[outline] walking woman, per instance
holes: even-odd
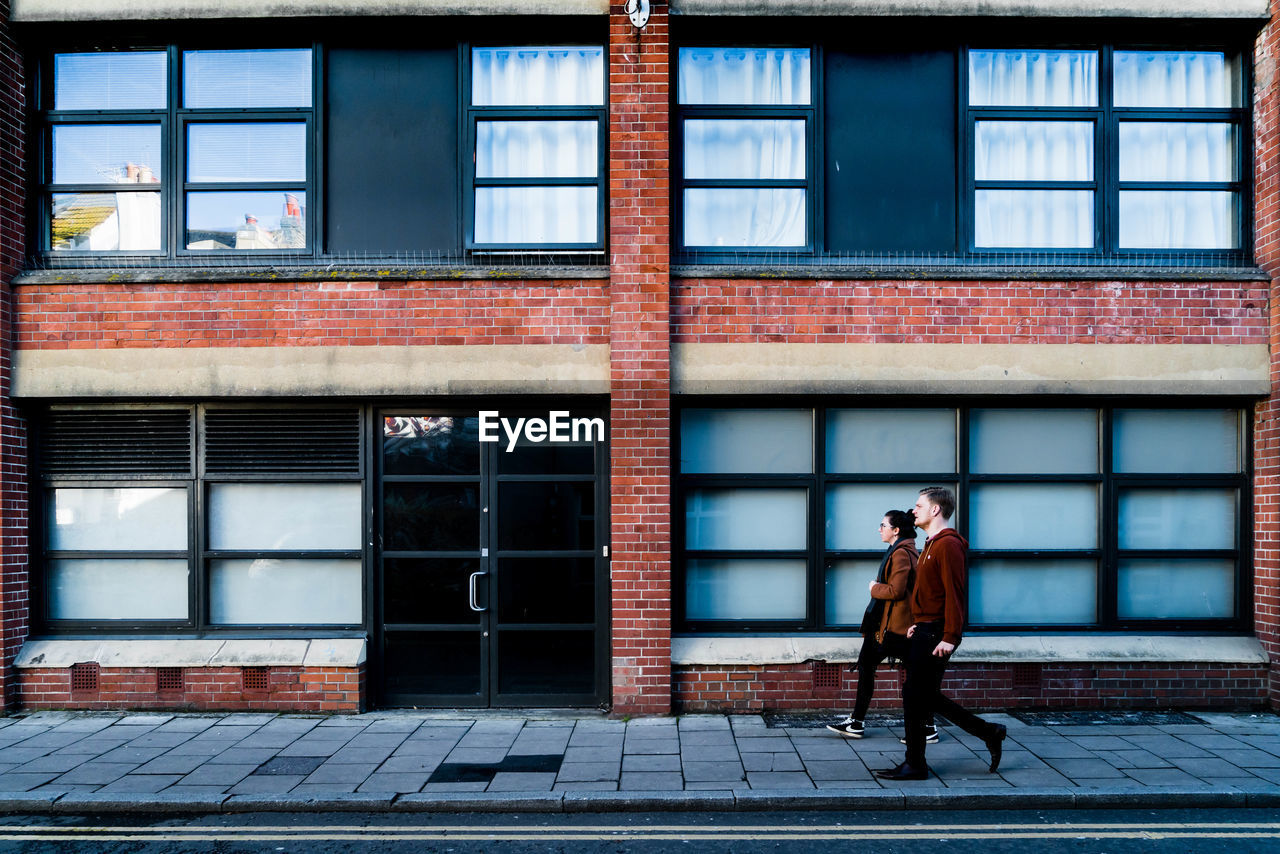
[[[907,645],[906,634],[913,622],[909,601],[919,554],[915,544],[914,514],[909,511],[889,510],[878,527],[881,540],[889,545],[874,581],[870,583],[871,600],[867,607],[861,627],[863,642],[857,663],[858,677],[855,709],[846,718],[826,728],[846,738],[862,738],[864,734],[864,721],[874,690],[877,668],[888,657],[905,660]],[[936,728],[931,723],[925,734],[930,741],[937,741]]]

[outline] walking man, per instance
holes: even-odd
[[[990,772],[997,772],[1007,728],[1000,724],[992,724],[966,710],[941,693],[941,682],[952,653],[961,642],[964,627],[967,577],[966,542],[950,525],[955,508],[954,493],[942,486],[922,489],[914,507],[914,522],[927,536],[918,561],[915,585],[911,600],[914,622],[907,634],[906,680],[903,690],[906,724],[906,760],[895,768],[877,772],[878,777],[889,780],[926,780],[930,774],[925,758],[927,725],[938,712],[965,731],[983,740],[990,754]]]

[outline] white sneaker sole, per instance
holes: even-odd
[[[832,725],[827,725],[826,728],[831,731],[846,738],[857,739],[863,738],[863,733],[852,733],[838,726]]]

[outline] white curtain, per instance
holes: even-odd
[[[595,120],[551,121],[481,121],[477,123],[476,148],[476,176],[483,178],[539,177],[594,177],[597,173],[598,128]]]
[[[805,122],[800,120],[692,119],[684,121],[684,174],[685,178],[768,179],[804,179],[806,158],[805,137]]]
[[[978,121],[975,130],[975,179],[980,180],[1052,180],[1091,181],[1094,177],[1094,131],[1092,122],[1038,121]]]
[[[1120,181],[1204,181],[1227,182],[1235,180],[1235,128],[1229,123],[1149,122],[1121,122],[1120,127]]]
[[[810,51],[806,49],[766,48],[682,48],[679,53],[678,98],[681,104],[788,105],[807,105],[811,102],[810,81]]]
[[[1229,107],[1238,104],[1238,76],[1233,63],[1223,53],[1179,51],[1117,51],[1114,55],[1114,98],[1116,106],[1157,108],[1166,107]]]
[[[1098,105],[1098,57],[1095,51],[974,50],[969,53],[969,103],[973,106],[1091,107]]]
[[[477,187],[475,193],[475,240],[479,243],[548,244],[593,243],[598,240],[597,213],[597,188],[593,186],[560,186],[556,187]]]
[[[595,106],[604,104],[604,53],[602,47],[563,46],[559,47],[524,47],[472,48],[472,104],[476,106]]]
[[[1236,193],[1227,191],[1183,190],[1162,190],[1140,191],[1121,191],[1119,200],[1120,230],[1119,235],[1121,248],[1181,249],[1237,249],[1238,235],[1239,202]]]
[[[691,247],[734,246],[785,247],[803,246],[806,242],[805,224],[806,191],[798,188],[689,188],[684,191],[684,244]]]
[[[980,247],[1043,249],[1089,248],[1093,246],[1094,220],[1094,193],[1089,190],[978,190],[975,194],[975,244]]]

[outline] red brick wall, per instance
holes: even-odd
[[[26,435],[25,422],[10,401],[11,362],[10,357],[13,328],[12,294],[8,284],[23,264],[25,232],[23,160],[24,156],[25,89],[21,57],[8,29],[9,1],[0,0],[0,710],[8,708],[13,701],[15,678],[10,666],[28,632],[28,577]]]
[[[1212,663],[1179,665],[1062,663],[1042,664],[1036,685],[1017,688],[1013,665],[957,663],[948,670],[942,689],[949,696],[971,709],[1046,708],[1195,708],[1250,709],[1266,706],[1268,672],[1264,666],[1226,666]],[[814,690],[813,663],[794,665],[678,667],[675,673],[675,703],[683,712],[823,709],[847,711],[853,707],[857,681],[857,671],[850,665],[841,666],[841,687],[837,690]],[[899,670],[882,667],[878,674],[872,709],[901,709]]]
[[[354,282],[328,283],[24,285],[17,290],[18,349],[70,349],[160,347],[476,344],[594,344],[608,341],[608,294],[604,281],[586,280],[541,282]]]
[[[652,4],[650,21],[641,33],[634,30],[618,2],[610,5],[609,152],[611,283],[611,409],[612,689],[615,714],[661,714],[670,710],[670,495],[669,229],[668,10],[665,2]]]
[[[881,281],[740,281],[713,279],[686,279],[672,283],[672,340],[677,343],[764,342],[815,343],[976,343],[980,344],[1151,343],[1216,344],[1265,343],[1268,335],[1268,286],[1261,282],[1218,283]]]
[[[354,668],[314,667],[269,667],[269,691],[245,691],[241,667],[183,668],[183,689],[182,693],[162,694],[157,691],[157,668],[100,668],[97,692],[72,691],[70,668],[25,668],[17,672],[22,706],[27,709],[161,709],[199,711],[298,711],[356,713],[364,710],[366,693],[365,667]]]

